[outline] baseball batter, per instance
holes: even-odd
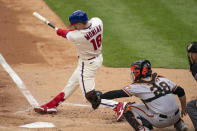
[[[193,42],[189,44],[188,43],[187,49],[187,53],[190,66],[190,70],[192,74],[196,81],[197,79],[197,42]],[[197,99],[190,101],[187,105],[187,111],[191,119],[195,129],[195,131],[197,131]]]
[[[158,75],[156,72],[152,74],[151,65],[148,60],[140,60],[135,62],[131,66],[131,77],[133,82],[130,86],[125,88],[121,90],[116,90],[104,93],[100,98],[107,99],[111,99],[123,97],[135,96],[141,99],[144,104],[140,104],[132,103],[123,104],[123,115],[132,127],[137,131],[147,131],[153,129],[153,127],[162,128],[167,127],[173,125],[178,131],[182,131],[187,130],[187,126],[183,122],[181,119],[180,114],[183,116],[186,115],[186,98],[185,94],[184,89],[178,86],[166,78]],[[178,104],[176,100],[173,95],[174,94],[178,95],[179,99],[181,103],[181,112],[179,109]]]
[[[119,103],[111,100],[103,100],[97,99],[101,96],[101,92],[94,90],[95,86],[95,75],[98,70],[101,66],[103,61],[103,58],[101,52],[102,48],[103,30],[103,25],[102,20],[96,17],[93,18],[88,21],[88,17],[86,13],[82,10],[78,10],[74,12],[69,16],[70,26],[74,26],[75,29],[71,29],[67,30],[59,29],[57,31],[57,35],[62,36],[76,45],[78,53],[78,65],[68,82],[64,89],[53,99],[49,102],[41,106],[34,108],[35,111],[39,113],[56,113],[57,111],[56,107],[62,102],[66,99],[79,87],[80,87],[85,98],[92,104],[92,108],[94,109],[98,108],[98,107],[100,103],[108,107],[115,108],[115,106]]]

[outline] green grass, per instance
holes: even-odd
[[[172,68],[188,68],[188,64],[185,52],[185,48],[188,42],[197,40],[197,4],[196,0],[127,0],[77,0],[73,1],[69,0],[45,0],[48,5],[56,12],[65,23],[67,25],[69,24],[68,17],[73,11],[80,9],[86,11],[89,17],[90,18],[95,16],[99,17],[103,20],[104,26],[103,52],[104,60],[103,65],[113,67],[127,67],[134,61],[141,59],[147,59],[151,61],[153,67]]]

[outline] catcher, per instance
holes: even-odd
[[[190,71],[191,71],[193,76],[195,79],[196,81],[197,79],[197,42],[194,42],[190,43],[187,47],[187,54],[190,66]],[[191,119],[195,129],[195,131],[197,131],[197,99],[190,101],[187,105],[187,111]]]
[[[113,99],[117,98],[135,96],[141,99],[144,104],[140,104],[132,103],[122,104],[122,108],[121,112],[131,126],[137,131],[149,131],[155,127],[160,128],[164,128],[173,125],[176,130],[181,131],[185,131],[188,127],[184,123],[180,117],[186,115],[186,98],[184,90],[182,87],[178,86],[166,78],[161,76],[156,73],[152,73],[151,67],[151,63],[147,60],[140,60],[135,62],[131,66],[131,77],[133,82],[130,86],[120,90],[116,90],[107,92],[101,95],[101,99]],[[178,96],[181,104],[181,112],[179,109],[178,104],[176,100],[173,95],[174,94]]]

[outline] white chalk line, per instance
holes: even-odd
[[[63,104],[62,102],[62,105],[66,105],[78,107],[86,107],[90,108],[91,106],[90,105],[82,104],[77,104],[64,102]],[[33,109],[34,108],[31,107],[27,108],[27,109],[15,112],[14,114],[21,114],[25,112],[27,112]]]
[[[64,105],[75,106],[82,107],[92,107],[90,105],[84,104],[77,104],[65,102],[61,104]]]
[[[65,105],[77,107],[85,107],[92,108],[91,105],[83,104],[78,104],[66,102],[65,102],[61,104],[64,105]],[[31,107],[27,108],[27,109],[15,112],[14,114],[23,114],[21,113],[27,112],[33,109],[34,108]],[[100,105],[99,108],[106,108],[106,106]]]
[[[26,109],[15,112],[14,114],[22,114],[31,110],[33,110],[33,107],[30,107],[26,108]]]
[[[35,98],[34,98],[30,92],[26,87],[22,80],[20,78],[14,71],[7,63],[3,56],[0,54],[0,62],[2,66],[8,73],[13,80],[19,88],[22,93],[26,98],[33,108],[34,107],[35,107],[39,105]]]
[[[0,128],[5,128],[3,129],[9,128],[1,125],[0,124]]]
[[[92,109],[91,105],[83,104],[77,104],[66,102],[65,102],[61,104],[64,105],[74,106],[83,107],[91,107]],[[106,106],[100,105],[99,108],[106,108]]]

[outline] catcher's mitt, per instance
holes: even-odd
[[[85,96],[88,101],[92,104],[92,107],[94,110],[98,108],[101,102],[101,97],[100,97],[102,93],[100,91],[96,91],[95,90],[88,92]]]

